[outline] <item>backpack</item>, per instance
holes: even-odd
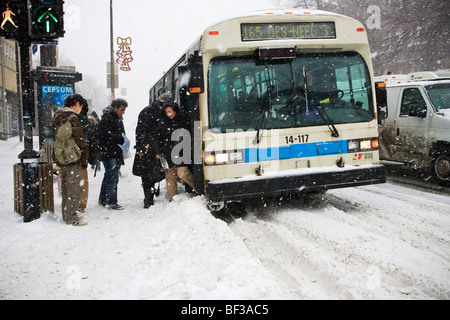
[[[72,124],[68,121],[60,126],[57,131],[55,137],[54,156],[57,161],[62,165],[68,165],[76,162],[80,160],[81,156],[81,150],[74,140],[72,136]]]

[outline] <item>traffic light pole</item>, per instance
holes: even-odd
[[[30,51],[31,41],[27,40],[21,40],[17,43],[19,43],[21,72],[20,71],[21,78],[22,96],[23,114],[23,118],[25,133],[25,150],[33,150],[33,142],[32,129],[34,125],[34,114],[33,91],[31,85],[31,66]]]
[[[0,36],[10,39],[18,41],[20,53],[20,81],[22,90],[21,94],[23,113],[24,139],[24,151],[18,156],[21,160],[22,178],[22,199],[24,222],[29,222],[34,220],[40,218],[39,169],[39,154],[33,150],[33,129],[35,125],[34,86],[31,75],[31,58],[30,49],[32,42],[52,40],[64,36],[64,22],[63,0],[54,0],[50,1],[38,0],[9,0],[11,1],[0,1],[0,20],[2,23],[0,30]]]
[[[39,184],[38,164],[39,154],[33,148],[33,131],[35,114],[34,109],[34,98],[31,79],[31,62],[30,53],[31,39],[22,39],[18,41],[20,53],[20,70],[22,93],[23,119],[25,135],[24,138],[24,151],[18,156],[21,160],[22,184],[23,216],[24,222],[30,222],[40,218],[40,207]]]

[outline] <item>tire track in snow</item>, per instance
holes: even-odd
[[[289,238],[293,236],[286,228],[275,227],[270,222],[260,221],[249,222],[239,219],[230,225],[231,229],[240,237],[253,255],[259,259],[266,268],[276,275],[276,277],[285,283],[301,299],[333,299],[338,298],[345,299],[349,299],[353,298],[351,294],[342,290],[337,284],[336,281],[332,275],[318,272],[316,266],[307,258],[313,254],[307,247],[296,247]]]
[[[350,299],[355,298],[352,293],[340,285],[337,277],[333,272],[333,268],[322,268],[328,261],[336,259],[336,255],[332,252],[320,253],[328,250],[319,244],[316,239],[306,235],[277,220],[279,203],[277,199],[267,205],[256,203],[247,208],[247,218],[237,220],[229,226],[237,235],[241,237],[253,255],[261,260],[264,265],[298,293],[301,298],[316,299]],[[281,208],[287,207],[296,212],[300,207],[300,210],[309,210],[311,206],[323,206],[323,200],[316,201],[315,197],[306,196],[306,198],[298,199],[281,204]]]
[[[350,197],[363,199],[372,198],[371,203],[357,203],[350,200],[347,192],[343,190],[336,190],[331,194],[327,194],[327,201],[332,205],[339,208],[341,202],[352,203],[362,209],[351,215],[356,219],[354,223],[361,224],[367,229],[374,233],[380,233],[386,236],[395,237],[401,242],[408,242],[414,247],[431,252],[450,264],[450,221],[450,197],[447,205],[446,197],[438,196],[434,199],[427,199],[430,194],[412,190],[412,196],[394,190],[382,188],[378,186],[369,186],[367,187],[359,187],[352,192]]]
[[[448,299],[450,295],[450,221],[449,208],[450,198],[407,188],[398,187],[388,184],[382,185],[359,187],[352,190],[335,190],[327,196],[331,204],[335,201],[349,201],[349,199],[364,199],[362,203],[364,210],[349,215],[346,219],[352,226],[360,226],[370,235],[377,237],[385,246],[382,250],[378,249],[382,255],[375,255],[369,256],[375,266],[379,267],[384,279],[394,286],[403,294],[415,294],[418,298]]]
[[[448,298],[450,295],[448,287],[448,233],[442,225],[432,219],[425,222],[431,228],[423,228],[424,222],[421,216],[409,220],[409,211],[400,215],[389,212],[385,213],[376,204],[370,204],[355,201],[355,191],[362,192],[355,188],[351,193],[351,197],[328,194],[314,198],[290,201],[282,204],[279,208],[273,203],[266,207],[257,206],[251,209],[253,214],[243,220],[238,220],[230,226],[244,241],[252,253],[262,261],[267,268],[278,274],[280,278],[296,287],[301,296],[312,298],[316,295],[329,298],[347,299],[352,297],[366,299],[391,298],[395,299],[410,298]],[[402,258],[396,254],[398,250],[410,253],[411,257]],[[431,262],[420,267],[415,266],[422,258]],[[438,233],[438,236],[430,239],[430,235]],[[417,205],[413,205],[411,210],[417,210]],[[439,272],[444,274],[440,279]],[[253,218],[254,222],[247,222]]]

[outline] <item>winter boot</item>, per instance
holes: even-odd
[[[152,206],[154,205],[154,190],[152,187],[151,190],[146,191],[145,194],[144,204],[144,208],[147,209]]]

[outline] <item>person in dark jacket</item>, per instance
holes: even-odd
[[[92,111],[91,115],[89,116],[90,128],[90,134],[88,142],[89,144],[89,157],[88,161],[91,165],[91,169],[95,169],[94,173],[94,177],[96,176],[96,172],[101,170],[100,151],[99,153],[100,148],[99,143],[98,130],[97,130],[100,120],[96,112]]]
[[[133,174],[141,177],[142,185],[144,193],[144,208],[148,208],[154,204],[155,184],[164,179],[164,174],[162,170],[159,158],[160,150],[160,135],[158,129],[162,124],[163,109],[162,111],[163,104],[171,95],[164,93],[151,105],[146,107],[140,112],[136,129],[136,146],[135,144],[136,153],[133,165]]]
[[[101,120],[98,127],[98,131],[100,150],[100,159],[103,163],[105,170],[99,197],[99,204],[113,210],[120,210],[124,208],[118,204],[118,198],[117,191],[118,187],[120,166],[124,164],[123,152],[120,146],[125,143],[125,132],[122,120],[122,117],[128,105],[127,101],[123,99],[117,99],[112,101],[111,106],[107,107]]]
[[[62,178],[61,182],[62,192],[62,216],[65,223],[77,226],[87,225],[83,222],[81,217],[78,216],[77,212],[78,211],[83,190],[83,168],[87,168],[88,152],[89,146],[84,138],[83,129],[79,117],[81,111],[85,100],[81,95],[77,94],[69,95],[65,100],[64,107],[57,110],[54,117],[55,133],[64,123],[70,122],[72,129],[72,136],[75,142],[82,151],[80,161],[66,165],[59,163],[56,159],[56,165],[60,168]]]
[[[83,130],[84,137],[87,143],[90,145],[91,128],[88,116],[88,112],[89,108],[88,103],[84,98],[83,101],[83,105],[82,110],[79,115],[80,120]],[[83,167],[83,180],[84,180],[82,196],[80,200],[80,204],[79,213],[84,213],[86,210],[88,201],[89,189],[89,183],[87,167]],[[90,150],[89,148],[88,152],[89,154]],[[89,162],[89,157],[88,160]]]
[[[187,166],[191,161],[190,153],[187,154],[183,152],[186,148],[190,148],[191,143],[190,132],[190,119],[182,112],[177,103],[170,99],[165,102],[163,108],[164,108],[165,116],[160,130],[162,145],[162,154],[168,162],[169,169],[165,170],[166,186],[170,197],[170,201],[172,201],[174,196],[178,193],[177,186],[177,178],[179,178],[186,183],[192,188],[194,188],[194,179],[192,174],[189,170]]]

